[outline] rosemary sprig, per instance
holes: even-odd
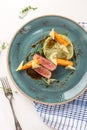
[[[21,19],[25,17],[29,11],[33,10],[33,11],[37,9],[37,7],[28,6],[26,7],[20,11],[19,18],[21,18]]]

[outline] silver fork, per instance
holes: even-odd
[[[13,94],[10,86],[8,81],[7,77],[4,77],[0,78],[3,88],[4,92],[4,93],[6,97],[9,101],[12,111],[14,119],[16,130],[22,130],[21,126],[20,125],[19,121],[18,121],[14,111],[13,104],[12,105]]]

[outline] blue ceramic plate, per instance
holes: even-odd
[[[8,55],[8,65],[11,77],[18,88],[26,95],[35,101],[48,104],[60,104],[68,102],[74,99],[80,95],[86,88],[87,80],[87,53],[87,33],[76,23],[69,19],[59,16],[49,15],[51,16],[43,16],[30,21],[19,30],[14,37],[11,44]],[[53,83],[48,86],[47,85],[41,77],[30,70],[31,71],[21,71],[17,72],[15,71],[16,69],[19,65],[22,60],[27,61],[29,57],[35,50],[35,49],[39,49],[40,46],[37,46],[36,42],[40,40],[46,36],[53,27],[59,33],[67,35],[71,40],[74,46],[74,55],[72,59],[74,63],[74,65],[76,69],[75,71],[69,70],[67,70],[63,67],[58,66],[56,70],[52,73],[52,78],[56,78],[56,82]]]

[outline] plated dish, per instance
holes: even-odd
[[[25,71],[29,73],[32,69],[32,73],[36,73],[37,77],[39,76],[42,80],[44,76],[45,77],[45,81],[47,78],[47,83],[49,86],[51,82],[52,85],[52,82],[58,80],[54,78],[55,79],[50,78],[52,77],[52,71],[56,70],[57,66],[62,66],[67,67],[64,69],[70,69],[75,70],[75,67],[73,67],[74,65],[73,61],[70,61],[71,57],[72,59],[74,55],[74,50],[73,45],[71,41],[68,37],[69,36],[67,36],[63,34],[58,34],[53,28],[45,38],[41,39],[34,44],[33,43],[34,49],[32,49],[33,47],[31,48],[31,52],[30,50],[28,56],[26,56],[27,60],[26,58],[26,63],[23,64],[24,61],[22,61],[16,70],[16,71],[20,71],[27,70]]]
[[[8,68],[12,79],[15,84],[22,92],[33,100],[39,102],[47,104],[60,104],[68,102],[74,99],[82,93],[86,88],[86,79],[87,75],[86,71],[87,69],[86,60],[87,54],[86,50],[87,44],[87,35],[85,31],[76,23],[69,19],[60,16],[52,15],[48,15],[50,16],[45,16],[39,17],[30,21],[19,30],[14,37],[11,43],[8,54]],[[33,71],[32,67],[17,72],[16,70],[19,70],[20,65],[21,62],[21,67],[22,66],[31,61],[34,56],[35,60],[38,55],[56,65],[55,58],[52,58],[56,56],[57,56],[56,59],[68,60],[71,64],[64,66],[60,64],[59,65],[60,60],[56,60],[58,64],[57,65],[56,69],[53,70],[51,75],[49,78],[42,75],[37,73],[36,71]],[[67,38],[70,46],[68,50],[65,44],[60,47],[60,43],[61,35],[67,42]],[[51,52],[48,45],[51,43],[49,41],[51,37],[51,40],[55,41],[55,46],[57,42],[57,52],[56,49],[51,48]],[[58,35],[58,42],[54,35],[53,35],[55,31]],[[34,64],[34,70],[37,69],[36,64]],[[39,63],[38,65],[44,66],[43,63]],[[62,48],[62,51],[59,49]],[[45,69],[49,70],[48,68]],[[40,62],[43,60],[39,61]],[[67,62],[62,62],[65,63]],[[84,66],[85,63],[85,68]],[[50,79],[52,80],[47,80]]]

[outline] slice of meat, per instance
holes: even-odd
[[[48,79],[51,78],[51,72],[42,66],[41,66],[37,68],[32,69],[42,76]]]
[[[47,59],[43,57],[38,54],[35,54],[33,57],[33,59],[37,59],[40,64],[46,68],[51,71],[55,70],[57,66],[53,63]]]

